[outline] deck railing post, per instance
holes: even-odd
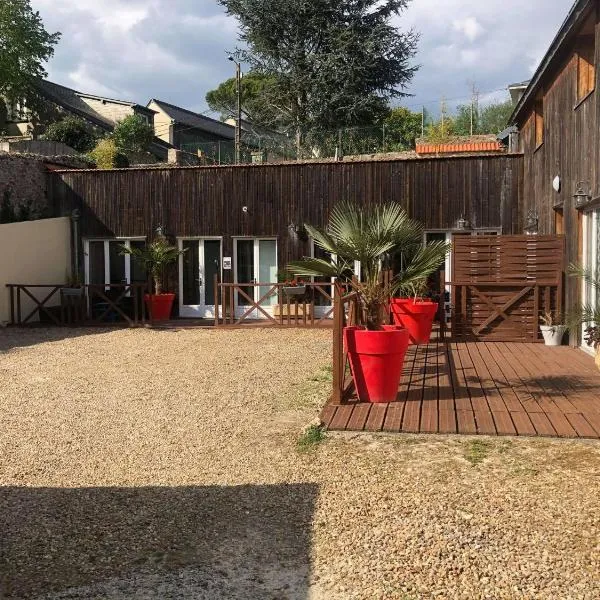
[[[14,287],[11,285],[9,285],[10,297],[10,307],[11,321],[11,325],[15,325],[15,304],[14,291]]]
[[[21,325],[22,318],[21,307],[21,286],[17,286],[16,291],[17,316],[17,325]]]
[[[343,395],[344,379],[343,348],[343,341],[344,309],[341,290],[335,282],[333,291],[334,295],[334,316],[333,339],[333,387],[332,402],[335,404],[341,404]]]
[[[215,317],[215,324],[214,322],[215,327],[219,327],[219,280],[218,275],[219,274],[215,273],[214,278],[214,295]]]

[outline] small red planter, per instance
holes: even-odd
[[[344,343],[348,353],[352,373],[359,399],[364,402],[379,403],[388,403],[396,400],[402,372],[405,354],[409,344],[409,335],[407,330],[401,327],[390,325],[385,327],[383,331],[371,331],[358,327],[348,327],[344,329]]]
[[[425,344],[429,342],[434,318],[438,309],[438,304],[430,301],[415,300],[411,298],[393,298],[391,302],[391,310],[395,324],[406,328],[409,332],[410,336],[410,340],[412,344]]]
[[[176,294],[168,293],[158,295],[152,294],[153,295],[146,294],[144,298],[145,298],[146,305],[150,315],[151,320],[156,321],[162,321],[170,319],[173,303]]]

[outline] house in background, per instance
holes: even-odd
[[[151,99],[148,104],[148,108],[152,111],[154,128],[156,137],[169,144],[189,153],[196,153],[200,152],[219,164],[223,162],[233,162],[234,154],[235,127],[214,119],[157,99]]]
[[[4,131],[7,136],[17,137],[34,138],[41,134],[47,125],[66,115],[71,115],[81,118],[94,128],[109,134],[119,121],[130,115],[137,115],[152,126],[155,112],[147,107],[134,102],[114,99],[80,92],[45,80],[39,82],[38,91],[44,102],[44,107],[35,122],[24,104],[18,104],[10,107],[0,100],[0,131]],[[174,147],[161,139],[156,138],[149,151],[160,160],[166,160],[169,149]]]
[[[582,263],[600,275],[600,97],[597,89],[598,73],[600,62],[600,0],[577,0],[560,29],[516,107],[510,122],[519,128],[520,147],[524,155],[524,181],[523,208],[530,233],[553,234],[567,234],[567,262]],[[566,282],[566,306],[572,307],[582,300],[592,303],[600,300],[600,291],[569,278]],[[581,341],[581,332],[571,331],[571,342]]]

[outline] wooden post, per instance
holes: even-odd
[[[342,404],[342,398],[344,382],[343,347],[343,322],[344,318],[343,311],[344,309],[340,291],[336,283],[334,286],[334,317],[333,340],[333,385],[332,404]]]
[[[539,304],[540,290],[538,285],[535,285],[533,291],[534,292],[533,325],[532,341],[536,343],[538,338],[539,320],[539,316],[540,308]]]
[[[21,307],[21,286],[17,286],[16,291],[17,289],[17,325],[21,325],[22,318]]]
[[[215,321],[214,326],[217,327],[219,326],[219,284],[218,275],[219,274],[215,273],[214,278],[214,295],[215,317]]]
[[[10,305],[11,321],[11,325],[15,325],[15,306],[14,291],[14,287],[11,285],[9,285],[10,295]]]

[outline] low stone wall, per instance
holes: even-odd
[[[47,171],[43,162],[39,158],[25,157],[18,155],[0,153],[0,213],[0,222],[15,220],[6,216],[10,211],[18,217],[21,213],[24,219],[47,216]],[[26,212],[31,216],[26,216]]]

